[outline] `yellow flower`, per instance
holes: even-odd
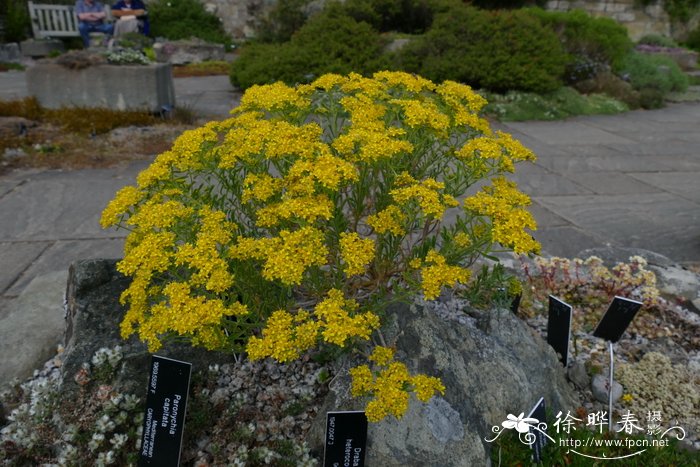
[[[389,232],[396,236],[403,235],[405,232],[403,225],[403,214],[400,208],[394,205],[390,205],[385,209],[375,214],[368,216],[366,221],[377,233],[382,234]]]
[[[100,223],[104,229],[117,224],[123,216],[143,198],[144,193],[134,186],[126,186],[117,192],[114,199],[110,202],[102,213]]]
[[[345,345],[345,342],[352,337],[358,337],[365,340],[369,338],[373,330],[379,327],[379,318],[371,312],[367,312],[360,314],[354,314],[359,305],[353,300],[346,300],[340,290],[332,289],[327,294],[327,298],[321,302],[315,307],[314,313],[322,322],[325,329],[321,332],[323,339],[327,342],[341,346]]]
[[[352,386],[351,391],[353,396],[356,397],[364,395],[371,391],[373,387],[374,379],[372,373],[367,365],[360,365],[349,370],[352,380]]]
[[[411,378],[411,383],[414,387],[414,391],[416,394],[417,398],[423,402],[427,402],[437,392],[444,395],[445,387],[442,383],[439,378],[426,376],[426,375],[419,374]]]
[[[450,119],[445,114],[441,113],[435,104],[429,101],[422,101],[414,99],[394,99],[389,102],[398,105],[402,108],[404,117],[403,119],[409,127],[426,127],[439,132],[446,132],[450,125]]]
[[[305,109],[310,105],[310,101],[306,98],[300,95],[295,89],[280,82],[268,85],[255,85],[247,89],[243,96],[239,107],[237,111],[258,110],[263,110],[272,112],[283,111],[291,109]]]
[[[441,218],[447,208],[456,206],[458,203],[452,196],[446,195],[441,193],[445,186],[443,182],[438,182],[432,178],[428,178],[422,182],[403,187],[393,189],[389,192],[396,203],[403,204],[413,200],[417,201],[421,209],[426,216],[431,216],[438,219]]]
[[[354,232],[350,233],[344,232],[340,234],[340,250],[342,258],[345,263],[345,273],[350,276],[364,273],[367,266],[374,258],[375,250],[375,245],[373,240],[360,238],[358,234]]]
[[[388,347],[376,346],[369,358],[369,360],[374,362],[378,365],[382,366],[386,366],[393,361],[394,357],[394,350]]]
[[[425,263],[430,265],[424,266],[421,272],[422,286],[424,295],[427,300],[433,300],[437,298],[440,293],[441,287],[445,285],[453,287],[459,282],[465,284],[469,279],[471,271],[458,266],[451,266],[447,265],[445,258],[434,250],[430,250],[426,256]]]

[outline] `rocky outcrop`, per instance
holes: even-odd
[[[490,444],[483,438],[493,436],[491,428],[505,420],[508,414],[527,413],[542,396],[551,410],[574,410],[579,407],[579,402],[554,351],[510,311],[501,309],[484,312],[455,309],[457,302],[452,302],[445,311],[429,309],[425,306],[394,306],[387,311],[387,325],[383,332],[388,345],[395,345],[397,359],[405,363],[411,371],[440,377],[447,388],[444,396],[434,398],[425,405],[413,399],[408,411],[401,420],[390,418],[370,426],[368,435],[367,466],[423,466],[427,465],[456,466],[487,465],[490,458]],[[322,452],[326,412],[332,410],[361,410],[366,401],[350,398],[351,382],[346,370],[359,362],[346,359],[338,363],[337,374],[309,437],[316,452]]]
[[[225,56],[225,47],[221,44],[213,44],[196,38],[192,38],[187,40],[182,40],[162,42],[155,43],[153,47],[158,62],[167,63],[174,65],[182,65],[190,63],[199,63],[205,61],[220,60],[224,60]]]
[[[78,390],[79,386],[75,379],[85,362],[89,363],[96,351],[102,348],[111,348],[120,345],[123,356],[114,388],[118,392],[139,394],[145,391],[150,365],[150,354],[145,345],[133,336],[126,341],[119,336],[119,325],[126,309],[118,302],[121,292],[129,285],[129,279],[116,271],[116,260],[105,260],[97,259],[77,261],[70,266],[66,296],[67,306],[65,345],[62,368],[62,388],[65,400],[71,400],[70,393]],[[185,345],[168,344],[158,351],[158,355],[192,363],[194,371],[208,368],[210,364],[219,364],[230,363],[234,361],[232,354],[195,349]]]

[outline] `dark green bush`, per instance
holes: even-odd
[[[696,51],[700,51],[700,25],[694,29],[694,30],[690,32],[685,43],[686,46]]]
[[[436,13],[445,10],[449,4],[454,4],[458,2],[447,0],[347,0],[343,5],[343,10],[357,21],[363,21],[371,25],[380,32],[386,32],[393,31],[414,34],[423,33],[429,28]]]
[[[610,18],[595,18],[580,10],[575,10],[568,12],[561,12],[545,11],[538,8],[528,9],[533,14],[537,16],[550,28],[557,33],[564,48],[572,57],[572,62],[576,60],[575,57],[584,57],[585,60],[603,63],[617,70],[621,62],[631,49],[633,45],[627,34],[626,28]]]
[[[568,59],[555,33],[542,25],[538,18],[525,11],[485,11],[470,7],[459,6],[437,15],[430,30],[407,45],[393,57],[394,67],[416,73],[438,82],[448,79],[467,83],[475,87],[481,87],[496,91],[518,90],[538,92],[547,92],[558,88]]]
[[[155,37],[162,37],[172,40],[186,39],[191,37],[195,37],[209,42],[226,44],[230,43],[230,39],[224,30],[220,20],[217,16],[206,11],[202,3],[198,0],[157,0],[148,4],[148,8],[151,27],[151,34]]]
[[[546,0],[474,0],[470,3],[478,8],[489,9],[515,9],[530,6],[537,6],[544,7],[546,3]]]
[[[307,20],[306,8],[310,0],[278,0],[275,6],[266,16],[261,19],[256,31],[256,39],[262,42],[268,42],[281,43],[290,40],[294,32],[301,28]]]
[[[291,41],[281,44],[250,44],[244,47],[238,60],[233,63],[230,78],[234,86],[245,89],[255,84],[265,84],[280,80],[290,84],[307,82],[324,73],[333,72],[343,74],[351,72],[368,73],[378,70],[381,66],[380,58],[382,47],[382,41],[378,33],[365,23],[356,21],[343,13],[338,7],[331,7],[327,11],[312,18],[292,37]]]
[[[28,13],[28,9],[26,0],[5,0],[0,7],[0,15],[4,17],[4,30],[1,38],[3,42],[18,42],[27,38],[30,28],[30,21]]]

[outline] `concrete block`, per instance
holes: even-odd
[[[42,106],[53,109],[63,107],[105,107],[120,110],[144,110],[152,112],[160,112],[164,106],[171,107],[175,105],[175,97],[171,66],[167,64],[139,65],[97,65],[75,71],[53,63],[51,64],[39,64],[28,69],[26,73],[27,87],[29,94],[35,96]]]
[[[20,51],[18,43],[8,43],[6,44],[0,44],[0,62],[12,62],[16,63],[20,62],[22,57]]]
[[[20,43],[22,55],[26,57],[47,57],[51,52],[56,51],[63,52],[65,48],[62,41],[54,39],[45,39],[39,40],[29,39]]]

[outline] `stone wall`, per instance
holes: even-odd
[[[663,0],[658,0],[646,7],[641,6],[636,0],[548,0],[546,9],[558,11],[568,11],[574,9],[581,9],[594,16],[605,16],[616,20],[627,28],[630,36],[634,41],[647,34],[660,34],[681,39],[691,29],[697,25],[700,15],[696,15],[687,26],[672,23],[668,15],[663,8]]]
[[[225,31],[231,35],[236,40],[246,39],[254,37],[258,20],[264,16],[276,3],[276,0],[203,0],[205,7],[208,11],[217,15],[222,20]]]

